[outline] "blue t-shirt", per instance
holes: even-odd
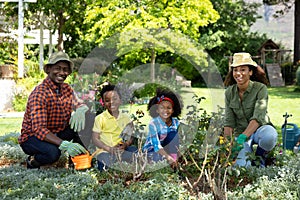
[[[173,132],[177,132],[178,128],[178,127],[180,123],[178,119],[174,117],[172,119],[172,124],[171,126],[167,126],[165,122],[159,116],[152,119],[149,124],[149,130],[148,135],[146,139],[146,141],[143,147],[143,151],[145,152],[149,152],[154,151],[156,152],[163,148],[162,144],[166,138],[169,133]]]

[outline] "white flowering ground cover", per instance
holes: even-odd
[[[132,181],[130,174],[119,173],[111,171],[101,173],[95,168],[79,171],[62,167],[55,167],[37,170],[27,170],[23,162],[27,156],[21,151],[16,139],[19,133],[11,133],[0,137],[0,199],[107,199],[105,200],[113,199],[214,199],[214,195],[210,192],[204,193],[189,190],[184,178],[168,169],[159,170],[153,173],[146,174],[143,178],[137,181]],[[300,186],[299,182],[300,178],[300,155],[290,156],[282,167],[273,166],[265,168],[257,168],[239,169],[240,174],[236,173],[230,178],[237,182],[236,186],[225,191],[226,199],[257,199],[268,200],[273,199],[279,200],[283,199],[298,200],[300,197]],[[239,179],[248,177],[256,180],[251,183],[243,185],[239,185]]]

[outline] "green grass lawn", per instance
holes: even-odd
[[[288,122],[296,124],[300,126],[300,92],[294,92],[295,87],[279,87],[275,88],[268,88],[269,94],[269,103],[268,110],[271,120],[275,126],[280,126],[284,123],[284,119],[283,115],[287,112],[288,114],[292,114],[292,117],[288,118]],[[203,103],[204,107],[207,111],[211,111],[215,110],[215,105],[219,105],[224,108],[224,96],[221,96],[224,94],[224,90],[218,89],[197,88],[195,93],[205,96],[207,99]]]
[[[269,114],[272,121],[275,126],[281,126],[284,122],[284,118],[283,116],[285,113],[292,114],[292,116],[288,118],[288,123],[294,123],[300,126],[300,92],[294,92],[295,87],[280,87],[278,88],[269,88]]]
[[[16,132],[20,132],[21,128],[22,118],[0,118],[0,135],[4,135],[6,133]]]
[[[284,122],[284,118],[283,115],[287,112],[288,114],[292,114],[292,117],[288,118],[288,123],[294,123],[300,126],[300,92],[294,92],[294,87],[279,87],[277,88],[269,88],[269,109],[268,109],[271,120],[276,127],[280,134],[281,132],[281,127]],[[185,107],[188,105],[196,105],[196,104],[192,96],[196,95],[200,97],[205,97],[205,100],[201,101],[200,106],[204,109],[209,113],[213,111],[217,111],[218,106],[224,107],[224,89],[198,88],[184,88],[181,93]],[[0,118],[0,136],[6,133],[15,132],[20,132],[22,120],[22,118]],[[150,119],[150,118],[146,110],[148,106],[144,105],[133,105],[131,106],[126,106],[125,109],[129,110],[130,114],[134,114],[137,109],[145,110],[145,116],[141,121],[146,124]],[[186,111],[185,108],[182,113],[185,115]]]
[[[295,87],[286,87],[268,88],[269,94],[269,102],[268,111],[272,122],[276,128],[279,134],[279,141],[281,138],[281,127],[284,122],[284,118],[283,116],[285,113],[292,114],[292,116],[288,118],[288,123],[294,123],[300,127],[300,92],[294,92]],[[206,99],[201,101],[200,107],[204,109],[209,113],[217,111],[218,106],[224,107],[224,89],[208,88],[184,88],[181,93],[184,103],[184,107],[195,103],[192,97],[196,95],[200,97],[205,97]],[[146,110],[146,105],[134,105],[129,109],[130,113],[134,113],[138,109]],[[141,121],[146,124],[150,119],[146,112],[145,117]],[[183,117],[186,112],[186,110],[183,110]]]
[[[292,116],[288,118],[288,123],[294,123],[300,126],[300,92],[294,92],[295,87],[279,87],[275,88],[268,88],[269,94],[269,104],[268,109],[269,115],[273,124],[277,127],[281,127],[284,122],[284,118],[283,116],[285,113],[292,114]],[[221,89],[194,88],[195,93],[208,98],[202,103],[205,109],[210,112],[215,110],[217,105],[224,107],[224,91],[225,90]]]

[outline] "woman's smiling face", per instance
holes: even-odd
[[[247,84],[250,80],[250,78],[253,72],[247,65],[242,65],[244,66],[240,66],[232,68],[233,73],[233,77],[238,85],[242,85]]]

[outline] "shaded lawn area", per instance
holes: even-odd
[[[281,127],[284,122],[284,118],[283,115],[287,112],[288,114],[292,114],[292,117],[288,118],[288,123],[294,123],[300,126],[300,92],[294,92],[295,88],[294,86],[289,86],[285,87],[268,88],[269,94],[269,113],[271,120],[275,126],[278,132],[281,137]],[[181,95],[183,99],[184,103],[184,108],[188,105],[196,105],[196,104],[192,96],[196,95],[199,97],[205,97],[206,99],[201,101],[200,106],[209,113],[217,111],[218,106],[224,107],[224,89],[208,88],[182,88]],[[21,128],[22,118],[0,118],[0,136],[6,133],[15,132],[20,132]],[[141,121],[147,125],[150,119],[147,110],[147,105],[133,105],[124,107],[122,108],[128,110],[130,114],[134,114],[136,110],[140,109],[144,111],[145,115]],[[187,110],[183,109],[182,116],[186,114]]]

